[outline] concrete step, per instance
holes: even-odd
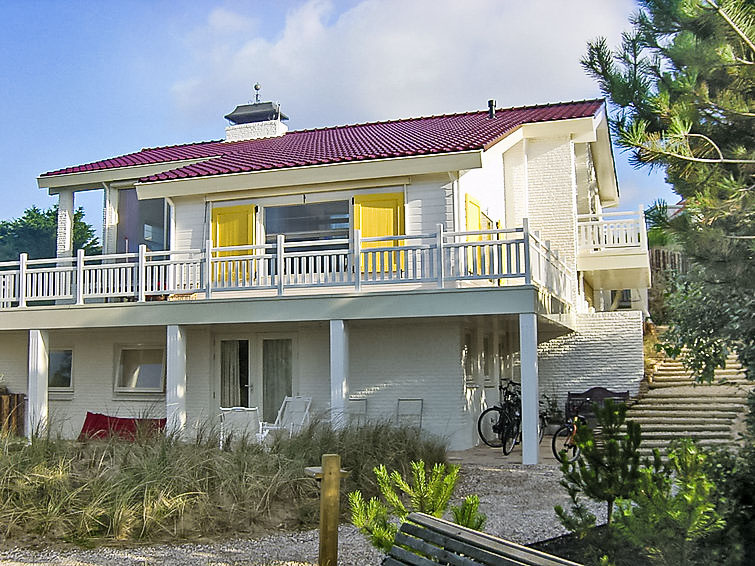
[[[644,429],[642,435],[643,441],[665,440],[669,440],[677,438],[690,438],[698,440],[718,440],[716,439],[733,441],[731,431],[722,433],[718,431],[658,431],[645,433]]]
[[[702,419],[700,411],[693,410],[673,409],[661,409],[645,409],[627,414],[627,419],[635,419],[643,417],[650,418],[691,418]],[[705,412],[705,418],[726,419],[733,421],[739,413],[736,411],[727,411],[713,410]]]
[[[666,426],[721,426],[730,427],[734,419],[730,417],[712,417],[706,416],[703,424],[699,415],[689,416],[685,417],[681,416],[652,416],[628,415],[626,420],[631,420],[641,425],[644,431],[646,427],[659,426],[659,427]]]
[[[655,433],[675,433],[696,432],[723,433],[729,435],[731,434],[731,424],[724,422],[711,423],[669,422],[657,423],[659,422],[645,423],[634,421],[640,423],[643,436],[648,436]]]
[[[704,415],[711,411],[733,413],[739,413],[746,409],[745,405],[732,402],[718,402],[698,403],[676,402],[672,399],[660,399],[656,400],[648,399],[644,399],[632,407],[632,414],[637,414],[647,410],[654,411],[662,410],[683,411],[694,411],[699,414]]]
[[[686,390],[679,388],[660,388],[649,390],[647,394],[640,399],[637,403],[647,399],[671,399],[684,402],[706,404],[711,400],[714,402],[732,402],[737,403],[744,402],[748,394],[748,390],[733,387],[729,388],[721,388],[710,390],[694,391]]]
[[[668,439],[663,439],[643,440],[640,449],[642,451],[648,451],[648,452],[654,448],[665,448],[673,438]],[[732,445],[733,441],[730,439],[703,439],[699,441],[699,445],[710,447],[727,447]]]
[[[703,385],[695,384],[686,378],[664,378],[662,379],[657,379],[649,384],[649,390],[667,387],[695,387],[699,389],[705,388],[715,392],[716,387],[739,387],[746,391],[749,384],[745,379],[734,379],[717,382],[715,385]]]

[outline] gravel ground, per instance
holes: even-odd
[[[96,549],[36,550],[17,548],[0,551],[0,565],[14,566],[49,565],[84,566],[145,566],[149,565],[214,566],[307,566],[317,564],[318,534],[316,530],[295,533],[277,534],[254,540],[237,540],[208,544],[159,545],[130,548],[100,548]],[[565,533],[554,513],[553,506],[557,504],[567,506],[569,501],[564,489],[559,484],[561,473],[555,465],[522,466],[514,464],[483,449],[474,449],[480,451],[462,458],[462,472],[456,495],[460,498],[475,492],[481,498],[480,510],[489,516],[485,532],[520,543],[527,543],[551,538]],[[342,525],[339,531],[339,566],[379,566],[382,558],[351,525]],[[599,522],[604,521],[604,509],[593,506]]]

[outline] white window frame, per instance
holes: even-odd
[[[74,385],[75,349],[71,346],[66,344],[50,348],[48,354],[48,393],[51,399],[56,400],[69,400],[73,397],[74,391]],[[53,387],[49,385],[49,380],[51,368],[50,363],[50,357],[55,352],[62,352],[65,351],[71,351],[71,366],[70,385],[67,387]]]
[[[165,395],[166,375],[166,348],[164,344],[117,344],[115,349],[114,368],[114,380],[113,384],[115,396],[132,398],[139,397],[159,397]],[[122,376],[122,364],[121,366],[122,352],[130,350],[160,350],[162,353],[161,376],[161,386],[158,388],[131,388],[119,386]]]

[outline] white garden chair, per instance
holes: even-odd
[[[220,407],[220,449],[222,450],[225,443],[229,440],[233,438],[237,439],[244,438],[256,439],[260,426],[258,407]]]
[[[262,422],[257,436],[260,441],[263,441],[271,431],[287,430],[290,436],[299,431],[309,422],[309,418],[311,402],[311,397],[297,396],[286,396],[278,412],[277,417],[274,423],[268,423]]]

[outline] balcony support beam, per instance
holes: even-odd
[[[59,193],[58,198],[58,209],[57,224],[56,253],[57,257],[71,257],[73,254],[73,237],[74,215],[75,210],[74,205],[74,190],[64,190]]]
[[[346,421],[346,402],[348,398],[349,347],[349,331],[345,320],[330,320],[330,374],[331,396],[331,422],[335,426],[342,426]]]
[[[48,389],[49,357],[49,336],[47,331],[33,329],[29,331],[28,346],[28,379],[25,433],[27,438],[44,433],[48,425]]]
[[[184,326],[170,324],[167,328],[166,346],[166,431],[180,435],[185,433],[187,417],[186,404],[187,375],[186,368],[186,330]]]
[[[538,432],[539,408],[539,393],[537,347],[537,315],[533,313],[519,314],[519,331],[521,370],[522,410],[522,464],[529,465],[538,464],[539,453]]]

